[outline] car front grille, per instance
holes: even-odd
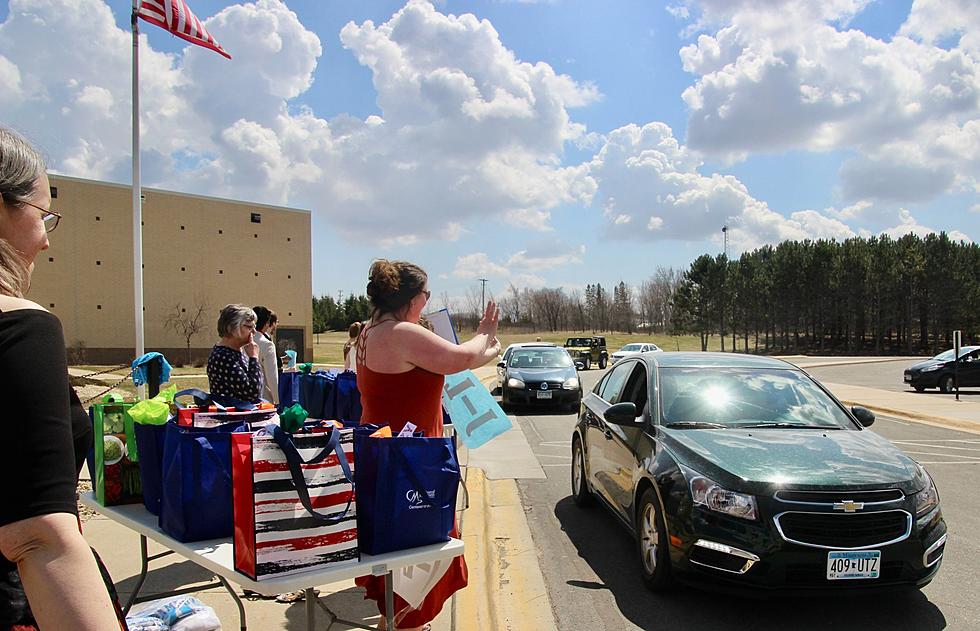
[[[894,502],[903,500],[905,496],[900,489],[883,489],[882,490],[846,491],[804,491],[782,490],[776,492],[775,497],[778,501],[786,503],[818,504],[830,507],[837,503],[849,501],[850,502],[870,504]]]
[[[562,381],[551,380],[547,380],[548,387],[547,390],[560,390],[562,387]],[[541,390],[542,381],[527,381],[525,382],[527,389],[532,390]]]
[[[779,514],[774,519],[782,538],[789,542],[814,547],[833,549],[857,549],[889,544],[906,538],[911,532],[911,515],[903,510],[893,510],[862,513],[846,514],[799,512],[788,512]]]

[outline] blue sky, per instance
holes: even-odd
[[[371,258],[404,258],[424,265],[435,295],[462,296],[486,276],[489,290],[501,294],[509,285],[582,287],[587,283],[644,282],[660,265],[685,269],[697,254],[721,252],[721,227],[729,224],[732,253],[791,238],[836,238],[944,230],[969,241],[980,236],[980,121],[980,11],[967,0],[868,1],[740,0],[477,2],[270,0],[192,0],[191,7],[234,58],[230,62],[144,23],[144,183],[162,188],[313,209],[314,293],[362,291]],[[128,0],[0,1],[0,80],[15,87],[0,96],[0,119],[41,142],[51,157],[51,167],[64,174],[125,182],[129,180]]]

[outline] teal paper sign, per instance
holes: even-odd
[[[457,434],[464,445],[470,449],[477,449],[499,435],[511,428],[512,424],[510,420],[490,393],[481,383],[472,371],[467,370],[446,377],[443,393],[443,403],[451,418]]]

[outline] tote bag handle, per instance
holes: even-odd
[[[345,456],[340,447],[339,434],[336,428],[332,430],[328,444],[320,453],[307,461],[303,461],[289,435],[279,427],[274,425],[271,429],[273,438],[285,456],[293,482],[303,506],[315,519],[329,523],[335,523],[341,521],[349,511],[352,502],[353,492],[348,498],[347,504],[344,510],[332,516],[319,513],[313,509],[306,481],[301,468],[301,464],[315,464],[325,460],[332,452],[337,454],[339,464],[347,481],[354,487],[353,477]]]

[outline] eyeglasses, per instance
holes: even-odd
[[[427,301],[430,299],[431,295],[431,291],[429,290],[423,290],[421,293],[425,295]]]
[[[47,233],[53,232],[57,227],[63,215],[49,209],[45,209],[31,202],[23,201],[23,203],[32,207],[42,212],[42,219]]]

